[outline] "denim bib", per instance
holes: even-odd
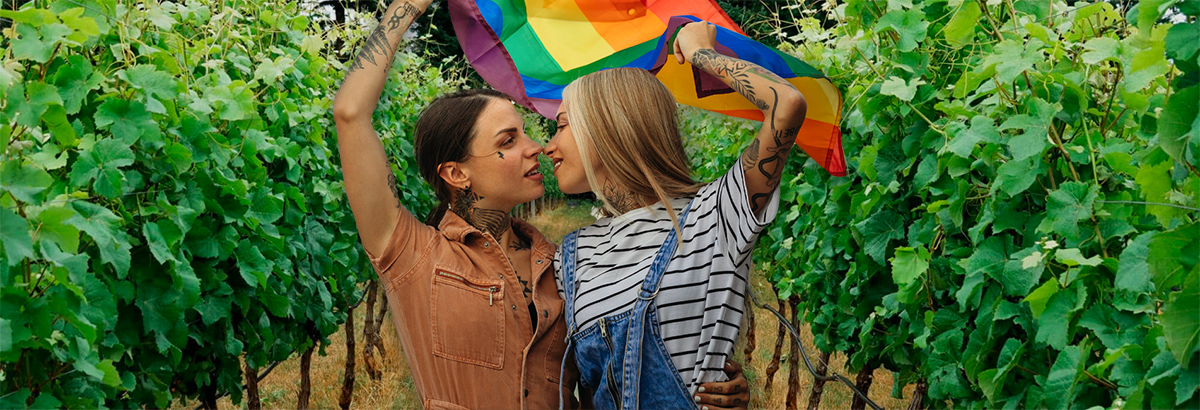
[[[574,305],[577,288],[576,280],[577,230],[564,237],[560,252],[565,298],[565,317],[568,329],[567,352],[573,354],[580,372],[581,394],[592,393],[592,404],[597,409],[695,409],[695,404],[678,373],[662,340],[655,301],[664,272],[677,247],[677,232],[672,228],[657,253],[642,285],[633,308],[625,312],[600,318],[596,325],[580,333],[576,322]],[[682,226],[692,206],[690,202],[678,219]],[[565,360],[561,372],[565,372]]]

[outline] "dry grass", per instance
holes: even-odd
[[[356,344],[359,351],[356,361],[356,385],[351,406],[355,408],[378,409],[404,409],[421,408],[410,371],[401,351],[396,333],[390,319],[385,320],[381,335],[388,354],[382,366],[383,376],[380,381],[371,380],[364,371],[361,352],[364,308],[356,309]],[[752,389],[751,409],[784,409],[787,392],[788,365],[786,361],[791,346],[785,343],[780,368],[775,375],[771,391],[764,391],[766,366],[772,358],[777,329],[777,319],[767,310],[754,308],[756,347],[744,371]],[[344,330],[330,336],[333,343],[326,348],[325,355],[313,354],[311,372],[312,387],[310,409],[337,409],[343,377],[345,350]],[[260,383],[260,395],[264,409],[295,408],[299,387],[299,354],[281,364]],[[529,221],[556,243],[569,232],[593,222],[589,205],[573,207],[562,206],[542,213]],[[892,374],[884,370],[876,370],[869,396],[887,410],[906,408],[915,387],[907,386],[904,390],[904,399],[891,398]],[[854,394],[839,382],[828,382],[825,386],[820,407],[824,409],[848,409]],[[770,285],[762,274],[754,273],[751,280],[752,291],[765,303],[773,305],[775,301]],[[797,395],[797,403],[800,408],[807,406],[813,379],[801,360],[799,364],[800,390]],[[815,364],[817,352],[808,327],[800,328],[802,341]],[[830,369],[853,379],[855,375],[845,374],[845,356],[834,354],[829,364]],[[235,406],[228,397],[218,401],[219,409],[245,408],[245,403]],[[736,349],[735,359],[745,365],[744,336]],[[193,409],[197,402],[178,403],[172,409]]]
[[[378,382],[369,378],[362,361],[362,350],[364,343],[362,333],[365,310],[365,303],[355,310],[356,350],[356,381],[351,407],[362,409],[409,409],[421,407],[412,379],[409,367],[400,348],[397,334],[389,316],[380,332],[387,353],[382,366],[382,378]],[[310,409],[337,409],[343,378],[346,353],[344,329],[330,336],[332,344],[326,347],[324,357],[317,350],[313,353],[310,371],[311,383]],[[281,364],[259,382],[260,399],[264,409],[296,409],[300,382],[300,358],[298,353]],[[245,409],[245,399],[239,404],[233,404],[230,397],[218,400],[219,409]],[[195,408],[198,403],[194,401],[178,403],[171,409],[188,410]]]

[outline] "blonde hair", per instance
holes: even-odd
[[[664,204],[678,234],[682,236],[680,223],[669,198],[695,195],[702,185],[694,181],[679,131],[676,100],[659,80],[646,70],[633,68],[618,68],[604,70],[584,76],[570,83],[563,91],[563,104],[571,125],[587,179],[608,214],[615,215],[619,212],[603,193],[596,172],[601,166],[616,184],[643,198],[657,198]]]

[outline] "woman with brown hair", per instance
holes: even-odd
[[[777,213],[781,174],[807,110],[803,95],[781,78],[757,65],[715,52],[715,28],[704,22],[686,24],[677,34],[674,49],[678,63],[687,62],[720,80],[761,109],[765,117],[762,127],[734,166],[723,176],[705,185],[693,181],[677,123],[676,102],[666,87],[647,71],[639,69],[608,69],[576,79],[567,87],[557,117],[559,131],[547,146],[562,193],[594,192],[610,216],[564,237],[555,265],[564,298],[569,344],[585,395],[591,395],[596,408],[692,408],[704,383],[725,380],[722,365],[733,351],[741,323],[751,254],[758,235]],[[733,397],[735,404],[744,404],[744,398]]]
[[[562,305],[550,268],[555,246],[530,225],[509,215],[512,208],[544,194],[537,158],[543,148],[525,134],[525,123],[506,95],[492,90],[465,90],[437,98],[422,113],[416,126],[414,149],[422,176],[435,190],[441,205],[422,223],[401,205],[400,194],[372,119],[394,55],[408,26],[429,6],[431,0],[397,0],[389,6],[379,27],[371,33],[334,99],[333,109],[346,192],[360,237],[388,297],[389,308],[424,407],[429,408],[540,409],[554,407],[562,400],[571,400],[575,377],[571,371],[561,381],[570,388],[558,387],[566,347]]]

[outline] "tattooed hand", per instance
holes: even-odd
[[[674,49],[674,54],[678,63],[683,64],[685,60],[694,64],[693,55],[697,50],[704,49],[711,49],[715,47],[716,26],[706,22],[701,21],[685,24],[678,32],[673,45]]]

